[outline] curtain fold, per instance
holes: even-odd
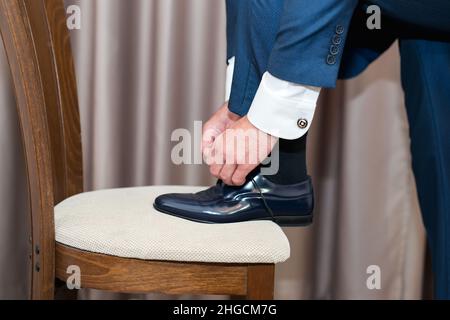
[[[276,299],[416,299],[421,297],[424,254],[424,235],[410,163],[408,128],[399,78],[398,49],[394,46],[358,78],[339,83],[338,89],[324,92],[309,136],[308,147],[309,171],[313,178],[316,198],[315,222],[312,227],[284,229],[291,243],[291,257],[289,261],[276,267]],[[225,70],[225,8],[223,0],[66,0],[66,4],[80,5],[82,17],[82,29],[71,31],[76,68],[82,126],[86,190],[131,186],[172,184],[208,185],[213,182],[206,167],[201,165],[176,166],[171,161],[171,150],[177,142],[170,141],[174,129],[185,128],[194,133],[194,121],[205,121],[223,103]],[[2,204],[0,219],[0,298],[25,298],[28,284],[27,271],[27,241],[19,236],[28,228],[26,221],[27,200],[22,150],[5,57],[0,54],[0,138],[2,149],[0,156],[0,200]],[[168,298],[158,295],[120,295],[84,289],[80,297],[86,299]],[[370,290],[367,286],[367,268],[373,265],[379,266],[381,271],[381,290]]]

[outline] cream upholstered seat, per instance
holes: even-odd
[[[149,260],[157,260],[191,262],[240,263],[278,263],[287,260],[290,254],[289,242],[280,227],[269,221],[258,221],[229,224],[205,224],[188,221],[158,212],[153,207],[154,198],[159,194],[177,192],[198,192],[200,187],[152,186],[144,187],[105,190],[83,193],[69,198],[59,204],[55,208],[56,241],[65,245],[92,252],[122,257]]]

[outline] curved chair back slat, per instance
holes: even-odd
[[[82,192],[83,188],[80,124],[75,76],[69,34],[66,25],[66,18],[63,0],[0,0],[0,30],[12,76],[26,160],[30,201],[32,232],[30,236],[32,247],[32,283],[30,297],[34,299],[48,299],[54,296],[54,254],[55,250],[54,221],[53,206],[72,195]]]

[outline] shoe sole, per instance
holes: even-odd
[[[273,219],[269,217],[265,218],[248,220],[247,221],[272,221],[281,227],[303,227],[311,225],[313,221],[313,215],[307,215],[305,216],[278,216]],[[153,204],[153,206],[157,211],[179,218],[199,223],[210,224],[229,224],[234,223],[247,222],[245,221],[233,222],[215,222],[198,219],[182,216],[166,210],[158,208],[156,204]]]
[[[281,227],[303,227],[311,225],[313,221],[313,215],[308,215],[304,216],[300,216],[296,217],[290,216],[278,216],[273,219],[266,219],[272,221],[279,225]]]

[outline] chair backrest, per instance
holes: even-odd
[[[26,160],[29,192],[31,229],[30,242],[32,254],[32,281],[30,297],[36,299],[52,298],[54,293],[54,250],[55,246],[54,225],[54,205],[72,195],[82,192],[83,188],[81,137],[75,75],[71,50],[69,32],[66,26],[66,16],[63,0],[0,0],[0,29],[11,72],[15,93]]]

